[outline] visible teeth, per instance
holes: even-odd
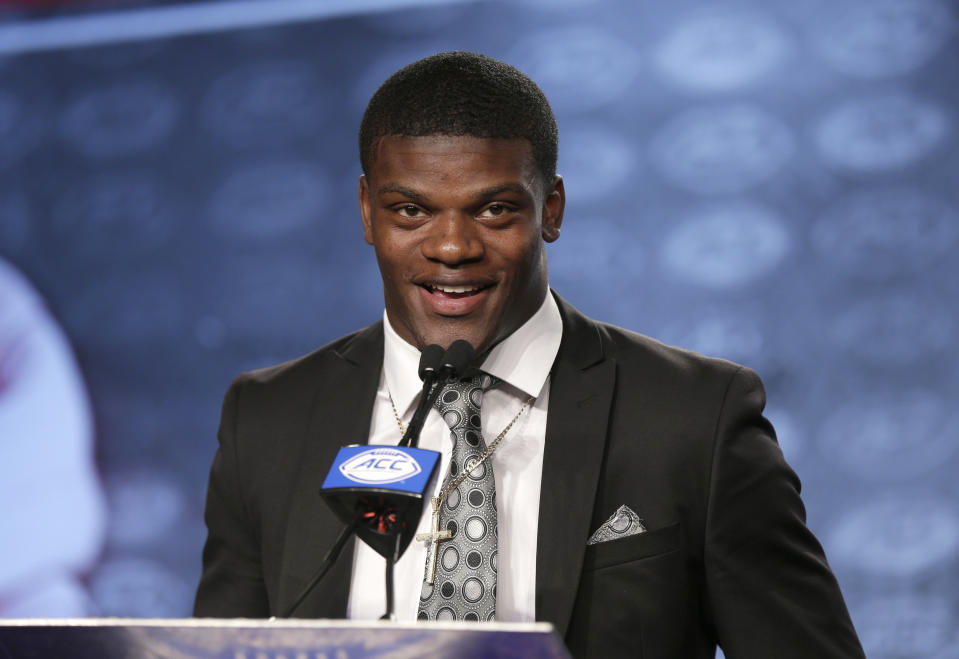
[[[451,286],[433,285],[432,288],[443,292],[455,294],[459,294],[471,292],[477,290],[479,290],[480,286]]]

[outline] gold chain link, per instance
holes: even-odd
[[[472,470],[481,464],[494,453],[497,447],[512,427],[522,414],[536,398],[532,396],[528,396],[520,409],[505,428],[501,431],[493,441],[480,456],[478,460],[475,460],[468,470],[464,464],[462,473],[443,490],[435,498],[437,502],[442,502],[448,494],[462,483]],[[401,420],[392,397],[391,393],[388,392],[389,399],[391,404],[392,410],[402,436],[407,432]]]

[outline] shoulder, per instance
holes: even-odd
[[[585,365],[610,360],[616,364],[617,390],[645,389],[653,396],[682,394],[687,395],[698,392],[711,397],[720,396],[735,381],[745,381],[750,386],[761,386],[759,378],[751,369],[727,360],[711,357],[679,347],[668,345],[652,337],[607,323],[588,318],[566,302],[557,297],[564,323],[564,356]]]
[[[325,413],[342,411],[337,405],[340,389],[358,384],[376,383],[382,361],[382,325],[378,323],[334,341],[310,353],[283,363],[243,373],[235,378],[225,394],[221,415],[219,442],[234,445],[239,453],[255,457],[249,461],[251,477],[263,471],[263,461],[278,460],[296,446],[308,435],[304,431]],[[276,449],[285,446],[285,452]]]
[[[379,363],[382,359],[382,321],[339,338],[309,353],[281,363],[245,372],[236,377],[231,387],[254,388],[269,388],[300,384],[305,380],[312,380],[329,368],[336,364],[362,362]]]
[[[654,338],[609,324],[597,322],[607,356],[615,360],[624,374],[649,377],[654,376],[658,379],[696,382],[702,384],[706,382],[728,382],[736,376],[755,377],[754,373],[747,367],[724,359],[711,357],[680,347],[666,344]]]
[[[761,416],[766,402],[765,391],[759,377],[747,367],[666,344],[648,336],[606,323],[590,320],[563,301],[560,306],[564,322],[565,349],[561,349],[563,371],[612,367],[615,379],[610,392],[610,436],[631,446],[644,446],[656,453],[658,462],[667,454],[688,465],[693,454],[702,460],[703,473],[707,475],[716,440],[730,424],[767,425]]]
[[[681,423],[685,426],[698,425],[704,436],[711,436],[730,415],[747,410],[758,418],[765,406],[766,399],[765,390],[760,377],[750,368],[727,360],[710,357],[678,347],[667,345],[653,338],[600,322],[599,326],[608,355],[616,364],[617,397],[630,399],[631,404],[670,423]]]
[[[369,373],[380,368],[382,361],[383,342],[382,323],[378,322],[365,328],[339,338],[307,354],[282,363],[242,373],[233,380],[225,396],[225,407],[241,407],[271,416],[282,415],[302,410],[314,400],[318,393],[335,387],[338,378],[354,377],[360,372]]]

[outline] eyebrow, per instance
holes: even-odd
[[[477,193],[476,197],[485,199],[497,196],[505,192],[509,192],[521,195],[525,195],[529,193],[528,189],[520,184],[513,183],[501,184],[503,185],[494,186],[481,190]]]
[[[521,195],[525,195],[529,193],[526,187],[516,183],[507,183],[499,185],[493,186],[479,190],[474,196],[477,200],[485,200],[507,192]],[[427,196],[411,188],[395,183],[387,183],[378,189],[378,194],[395,193],[403,196],[415,201],[424,201]]]
[[[376,191],[378,194],[391,193],[395,193],[417,201],[423,200],[424,196],[415,190],[395,183],[386,183]]]

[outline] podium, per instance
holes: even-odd
[[[483,658],[569,659],[569,653],[549,623],[410,623],[331,620],[161,619],[88,618],[84,619],[0,619],[0,659],[373,659],[412,659],[421,657],[458,659]]]

